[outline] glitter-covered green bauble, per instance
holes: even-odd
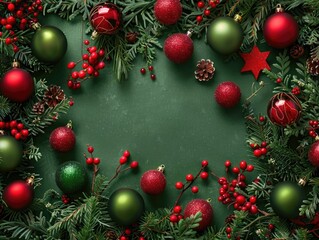
[[[243,31],[239,23],[232,18],[228,17],[219,17],[212,22],[208,28],[207,37],[208,44],[217,52],[225,55],[233,53],[237,51],[240,47],[242,43],[243,39]]]
[[[14,138],[10,136],[0,136],[0,172],[5,172],[13,170],[21,163],[23,151],[21,144]]]
[[[53,26],[43,26],[36,31],[32,39],[31,45],[32,53],[35,56],[41,61],[47,63],[53,64],[58,62],[62,59],[66,52],[67,48],[67,40],[63,32],[59,29]]]
[[[276,184],[273,189],[270,196],[270,200],[271,206],[276,214],[282,217],[287,218],[294,218],[298,217],[299,213],[299,209],[301,205],[305,195],[303,190],[297,183],[291,182],[283,182]]]
[[[73,161],[68,161],[63,164],[57,169],[56,174],[56,183],[59,188],[63,191],[63,193],[71,194],[79,192],[79,191],[83,190],[84,187],[86,183],[87,177],[86,172],[84,168],[80,163]]]
[[[117,190],[112,193],[109,199],[108,205],[109,213],[113,221],[120,225],[130,225],[136,222],[142,215],[144,211],[144,201],[141,195],[136,191],[132,189],[128,188],[122,188]]]

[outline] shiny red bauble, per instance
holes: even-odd
[[[194,48],[192,39],[190,38],[188,34],[178,33],[174,34],[173,34],[166,39],[164,43],[164,52],[167,58],[173,62],[178,63],[183,63],[190,59],[192,56]]]
[[[24,181],[19,180],[11,183],[4,189],[2,197],[4,201],[10,209],[15,210],[21,210],[26,208],[32,203],[33,199],[34,192],[32,186],[31,186],[27,183]]]
[[[149,170],[142,175],[140,182],[141,189],[146,193],[152,195],[157,195],[163,193],[165,189],[166,185],[166,180],[165,176],[162,171],[156,170]]]
[[[277,12],[266,19],[264,26],[263,33],[266,41],[268,45],[278,49],[285,48],[290,46],[297,40],[299,33],[299,28],[297,23],[293,16],[287,13],[283,12]],[[283,10],[278,10],[281,11]]]
[[[2,95],[6,97],[10,100],[16,102],[23,102],[27,100],[33,95],[34,89],[34,82],[32,77],[30,73],[22,69],[17,68],[13,68],[13,69],[6,72],[0,82],[0,91]]]
[[[89,19],[92,26],[95,31],[100,34],[104,34],[111,35],[117,33],[122,27],[122,13],[120,9],[114,4],[110,3],[102,3],[104,4],[99,4],[94,7],[91,9]]]
[[[225,108],[230,108],[234,107],[240,102],[241,96],[241,91],[239,86],[233,82],[229,81],[225,81],[227,82],[223,82],[218,85],[214,93],[214,96],[217,103],[221,106]]]
[[[50,135],[49,140],[51,147],[55,150],[59,152],[66,152],[71,151],[74,147],[76,142],[76,138],[74,133],[72,129],[71,128],[67,126],[62,126],[64,127],[59,127],[53,130]]]
[[[154,13],[157,20],[162,24],[167,25],[171,25],[177,23],[180,18],[182,14],[182,5],[180,1],[181,0],[157,0],[154,6]]]
[[[319,141],[317,141],[313,143],[310,148],[308,152],[308,159],[313,166],[315,167],[319,167]]]
[[[184,217],[186,218],[196,214],[196,213],[201,212],[202,216],[201,215],[202,219],[199,223],[199,225],[196,229],[196,230],[201,231],[205,230],[211,224],[213,216],[213,209],[209,202],[207,200],[201,199],[194,199],[186,205],[184,213]]]
[[[299,118],[301,114],[302,107],[300,102],[297,97],[291,94],[283,93],[278,93],[272,97],[268,104],[267,111],[268,116],[271,122],[277,125],[284,127],[288,125],[290,125],[296,122]]]

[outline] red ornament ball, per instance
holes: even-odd
[[[15,68],[5,73],[1,81],[0,82],[0,91],[2,95],[6,97],[10,100],[16,102],[23,102],[27,100],[33,95],[34,89],[34,82],[32,77],[30,73],[22,69],[16,68]]]
[[[308,158],[311,164],[315,167],[319,167],[319,141],[317,141],[313,143],[310,148],[308,152]]]
[[[120,9],[114,4],[110,3],[102,3],[104,4],[99,4],[92,8],[89,18],[92,26],[95,31],[100,34],[104,34],[111,35],[117,33],[122,27],[122,13]]]
[[[157,0],[154,6],[154,13],[157,20],[162,24],[167,25],[171,25],[177,23],[180,18],[182,14],[182,6],[180,0]]]
[[[194,215],[198,212],[201,212],[202,214],[202,219],[199,223],[199,225],[196,229],[196,230],[201,231],[205,230],[211,223],[213,215],[213,209],[212,207],[207,200],[201,199],[195,199],[190,202],[189,202],[185,208],[184,215],[185,218],[192,216],[190,215]]]
[[[4,189],[2,198],[9,208],[13,210],[21,210],[26,208],[32,203],[34,192],[32,187],[24,181],[19,180],[11,183]]]
[[[231,108],[235,106],[239,103],[241,96],[241,91],[238,85],[233,82],[229,81],[227,81],[219,84],[216,89],[214,94],[216,102],[220,105],[225,108]]]
[[[297,39],[299,34],[299,28],[297,23],[293,16],[287,13],[283,12],[277,12],[266,19],[263,31],[264,37],[268,45],[279,49],[288,47],[292,45]]]
[[[166,184],[166,180],[165,176],[162,171],[156,170],[149,170],[143,174],[140,180],[140,184],[141,188],[143,191],[144,192],[151,195],[157,195],[163,193],[164,189],[165,191]]]
[[[186,34],[178,33],[174,34],[173,34],[166,39],[164,43],[164,52],[168,59],[176,63],[183,63],[190,59],[192,56],[194,48],[193,43],[193,42],[190,37]]]
[[[70,127],[66,126],[62,126],[64,127],[59,127],[52,131],[50,135],[49,140],[51,147],[55,150],[59,152],[67,152],[73,149],[75,145],[76,141],[75,135],[73,131]]]
[[[271,122],[277,125],[284,127],[291,124],[295,123],[299,118],[301,113],[302,107],[297,97],[292,94],[282,93],[278,93],[272,97],[268,104],[267,111],[268,116]]]

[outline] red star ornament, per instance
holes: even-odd
[[[241,56],[245,62],[245,64],[243,68],[242,67],[241,72],[245,72],[250,71],[252,72],[256,80],[258,79],[261,70],[266,69],[270,70],[270,67],[266,61],[270,53],[270,51],[262,52],[260,52],[259,48],[255,45],[250,53],[240,53]]]

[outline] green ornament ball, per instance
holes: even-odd
[[[276,184],[273,189],[270,196],[270,200],[271,206],[276,214],[282,217],[287,218],[294,218],[298,217],[299,213],[299,209],[301,205],[304,198],[304,192],[302,188],[296,183],[292,182],[282,182],[277,184]]]
[[[23,152],[22,145],[14,138],[10,136],[0,136],[0,172],[7,172],[13,170],[20,165],[22,158]]]
[[[120,225],[124,225],[126,226],[135,223],[142,215],[144,211],[144,201],[141,195],[136,191],[132,189],[128,188],[120,188],[112,193],[109,199],[108,205],[109,213],[113,221]]]
[[[34,33],[31,43],[32,54],[37,57],[40,61],[51,64],[57,63],[62,59],[66,52],[67,48],[67,40],[63,32],[59,29],[53,26],[43,26]]]
[[[243,39],[243,31],[239,23],[234,20],[233,18],[229,17],[219,17],[212,22],[208,28],[207,37],[208,44],[217,52],[225,55],[233,53],[237,51],[240,47],[242,43]]]
[[[56,183],[63,193],[70,194],[78,193],[80,191],[84,188],[86,183],[87,177],[86,172],[84,168],[80,163],[73,161],[68,161],[61,165],[60,166],[56,171]]]

